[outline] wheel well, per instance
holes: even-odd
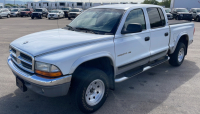
[[[114,89],[113,90],[115,89],[114,76],[114,69],[113,65],[114,67],[112,60],[108,57],[103,57],[99,58],[87,61],[78,66],[74,72],[76,72],[76,70],[80,67],[90,67],[97,68],[105,72],[107,75],[109,79],[109,85],[110,89]],[[73,76],[72,77],[73,79]]]
[[[179,39],[179,42],[181,42],[185,44],[186,48],[186,54],[187,56],[188,43],[189,39],[188,35],[184,35],[180,37],[182,38]]]

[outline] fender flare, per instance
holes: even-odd
[[[113,66],[115,66],[115,57],[114,57],[108,52],[103,51],[105,52],[100,52],[91,54],[84,56],[81,57],[74,62],[69,71],[69,74],[72,74],[76,69],[77,67],[78,69],[78,66],[85,62],[95,59],[103,57],[108,57],[111,61],[113,65]],[[116,68],[114,67],[114,75],[115,77]]]
[[[189,35],[185,32],[181,32],[177,37],[178,38],[174,39],[175,43],[174,41],[174,46],[170,52],[170,54],[174,53],[175,50],[179,41],[182,36],[187,35],[187,36]],[[188,40],[189,40],[189,39],[188,38]],[[188,43],[189,43],[189,42],[188,41]]]

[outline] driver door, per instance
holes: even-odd
[[[146,26],[146,22],[144,13],[143,9],[135,9],[131,11],[130,11],[123,26],[122,30],[124,30],[126,29],[128,24],[135,23],[141,24],[142,26],[143,31],[142,32],[134,33],[122,34],[118,36],[115,37],[114,41],[115,45],[116,61],[116,65],[118,69],[117,71],[117,75],[126,71],[134,68],[145,64],[149,62],[150,58],[150,33]]]

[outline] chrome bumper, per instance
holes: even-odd
[[[49,79],[43,78],[38,76],[34,74],[30,74],[25,72],[20,69],[12,62],[11,57],[8,57],[7,63],[9,67],[10,67],[14,74],[18,76],[19,77],[24,80],[38,85],[45,86],[54,86],[66,83],[71,82],[71,79],[72,75],[69,75],[57,78]]]

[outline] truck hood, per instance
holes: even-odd
[[[22,37],[12,42],[11,43],[10,45],[15,47],[28,53],[34,56],[35,56],[49,52],[51,52],[55,51],[65,48],[67,48],[82,45],[86,44],[100,41],[109,39],[113,41],[114,35],[100,35],[88,33],[72,31],[64,29],[52,29],[54,30],[49,30],[35,33],[25,36]]]

